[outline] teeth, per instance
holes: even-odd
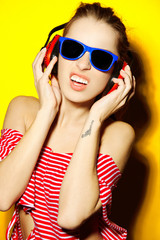
[[[87,85],[88,83],[88,81],[81,78],[75,75],[74,74],[71,78],[72,82],[73,81]]]

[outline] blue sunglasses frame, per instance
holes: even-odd
[[[77,40],[70,38],[64,37],[60,37],[59,40],[60,45],[59,46],[60,53],[62,57],[68,60],[76,60],[82,57],[87,50],[90,54],[89,55],[90,62],[93,67],[100,71],[105,72],[109,71],[113,65],[118,59],[118,56],[109,51],[108,51],[104,49],[90,47]],[[83,46],[83,50],[81,54],[78,57],[74,58],[69,58],[62,54],[62,48],[63,42],[66,40],[70,40],[74,41],[78,43],[82,46]],[[95,50],[99,50],[107,53],[111,55],[112,57],[112,61],[109,67],[106,69],[105,70],[97,67],[93,64],[92,59],[92,52]]]

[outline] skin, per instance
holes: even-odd
[[[59,56],[58,61],[58,81],[54,76],[49,85],[49,76],[52,69],[57,60],[55,56],[43,74],[41,66],[46,51],[44,48],[37,56],[33,64],[33,70],[36,88],[38,93],[39,99],[31,97],[18,97],[12,100],[9,106],[4,123],[4,128],[9,128],[16,129],[25,135],[17,146],[5,160],[0,163],[0,194],[2,197],[0,203],[0,208],[5,211],[12,206],[25,190],[37,160],[39,153],[44,142],[56,152],[73,152],[73,156],[64,178],[61,188],[59,206],[58,224],[62,227],[69,229],[81,228],[81,239],[93,240],[102,239],[102,237],[98,231],[97,220],[97,213],[101,208],[101,202],[99,198],[99,189],[98,180],[96,172],[96,157],[98,152],[105,154],[110,154],[121,171],[122,171],[128,158],[134,139],[134,132],[131,126],[123,122],[113,122],[108,118],[126,103],[126,100],[133,95],[135,86],[135,81],[128,65],[121,73],[125,80],[113,79],[119,85],[118,89],[95,102],[95,97],[104,90],[114,68],[105,73],[97,70],[90,64],[88,51],[79,59],[75,61],[66,60]],[[78,40],[89,46],[101,48],[108,50],[118,55],[117,46],[118,35],[110,26],[101,21],[97,21],[92,17],[80,19],[73,23],[67,35],[67,36]],[[69,84],[70,76],[73,73],[89,78],[89,83],[84,91],[79,92],[72,89]],[[27,215],[20,209],[20,218],[22,231],[24,239],[26,239],[35,226],[31,217]],[[88,235],[83,235],[87,228]],[[86,182],[88,186],[87,192],[85,189]],[[6,190],[11,188],[11,192]]]
[[[59,56],[58,63],[59,69],[63,69],[63,71],[58,71],[59,84],[62,91],[62,97],[65,97],[66,100],[69,100],[74,102],[86,104],[87,100],[93,99],[92,103],[93,105],[94,98],[104,90],[113,70],[113,68],[109,71],[105,73],[97,70],[92,66],[89,60],[89,54],[87,51],[81,58],[75,61],[66,60],[64,61],[63,57]],[[118,56],[117,45],[117,40],[118,36],[116,32],[108,25],[107,25],[102,22],[98,22],[91,17],[87,21],[87,26],[85,26],[87,20],[84,18],[73,23],[72,26],[66,36],[77,40],[89,46],[94,47],[101,48],[110,51]],[[83,75],[89,79],[89,88],[87,88],[82,92],[76,93],[78,92],[72,90],[69,86],[69,81],[66,81],[66,76],[68,80],[71,72]],[[98,78],[98,84],[96,83]],[[94,23],[94,30],[93,28]]]

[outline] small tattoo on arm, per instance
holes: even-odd
[[[94,122],[94,121],[93,119],[88,130],[83,134],[82,133],[82,138],[86,137],[87,136],[91,135],[91,132],[92,126]]]

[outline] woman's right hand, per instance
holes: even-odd
[[[35,82],[35,86],[39,97],[40,105],[40,109],[44,109],[44,108],[50,111],[54,112],[54,117],[57,113],[61,102],[61,94],[59,86],[57,79],[56,79],[54,75],[50,81],[50,78],[49,77],[54,66],[57,60],[57,57],[54,57],[51,61],[48,66],[45,70],[45,72],[43,72],[42,67],[42,65],[46,51],[46,48],[43,48],[37,55],[32,65],[33,69],[34,78]],[[51,80],[51,85],[50,83]]]

